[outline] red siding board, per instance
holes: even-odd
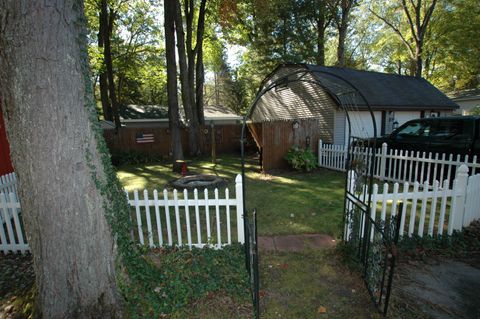
[[[2,175],[13,172],[13,167],[10,156],[10,149],[6,134],[5,127],[2,110],[1,109],[1,102],[0,104],[0,175]]]

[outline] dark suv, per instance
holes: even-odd
[[[376,147],[380,147],[385,141],[389,148],[405,150],[422,151],[436,153],[457,154],[474,156],[473,155],[480,156],[480,141],[479,136],[480,116],[456,116],[452,117],[425,118],[412,120],[405,123],[389,135],[377,139]]]

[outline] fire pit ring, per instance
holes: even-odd
[[[222,188],[227,186],[228,181],[224,178],[213,175],[192,175],[183,177],[171,182],[171,186],[176,189],[187,189],[192,190],[196,188],[199,189],[210,188],[208,189],[218,188]]]

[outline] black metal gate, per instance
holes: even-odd
[[[395,214],[385,220],[375,220],[376,207],[371,208],[371,186],[373,182],[373,170],[375,166],[375,153],[373,148],[362,145],[363,141],[353,138],[347,159],[348,168],[345,195],[345,218],[344,239],[347,245],[353,252],[354,257],[361,267],[362,274],[367,288],[375,304],[385,316],[387,312],[395,265],[396,249],[399,233],[399,225],[401,218],[401,209]]]
[[[259,274],[258,255],[257,226],[256,209],[254,209],[252,215],[251,222],[249,219],[247,212],[244,217],[245,229],[245,251],[246,267],[250,277],[251,290],[253,303],[254,307],[254,314],[256,319],[260,317],[259,283]]]

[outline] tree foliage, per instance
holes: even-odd
[[[476,87],[479,83],[480,64],[479,60],[480,42],[478,35],[480,10],[476,0],[390,0],[386,1],[374,0],[351,1],[342,0],[210,0],[206,3],[203,45],[203,57],[206,78],[202,101],[207,104],[224,104],[239,112],[244,111],[255,95],[262,80],[280,63],[309,63],[341,66],[409,75],[415,74],[421,65],[422,76],[446,91],[456,89]],[[162,4],[155,0],[109,0],[109,5],[116,9],[117,15],[112,34],[112,59],[118,99],[122,104],[166,104],[166,69],[161,18],[163,11]],[[90,30],[90,50],[93,69],[97,79],[102,70],[100,54],[95,40],[98,23],[97,0],[87,0],[87,12]],[[192,1],[194,8],[192,31],[185,39],[185,48],[190,39],[190,49],[194,50],[197,37],[195,26],[201,1]],[[184,31],[188,35],[185,5],[190,6],[191,1],[180,1]],[[232,66],[231,61],[232,48],[241,48],[241,55]],[[200,91],[194,88],[197,80],[193,80],[194,102],[196,108]],[[193,68],[186,68],[190,81]]]
[[[162,7],[159,0],[108,0],[108,7],[115,15],[113,20],[111,40],[111,49],[115,91],[119,104],[149,104],[166,105],[167,98],[166,93],[165,50],[162,44],[163,38],[162,26],[160,22],[161,18]],[[96,84],[105,68],[103,61],[102,50],[98,45],[96,40],[100,29],[99,20],[99,14],[100,0],[85,0],[85,10],[88,23],[90,44],[89,51],[94,79]],[[96,85],[98,97],[100,94],[99,85]]]

